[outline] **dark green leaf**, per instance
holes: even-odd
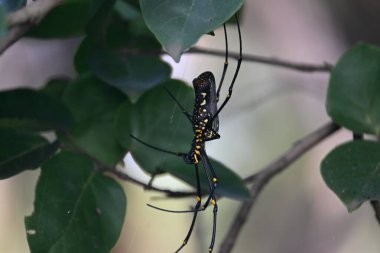
[[[118,51],[114,51],[107,49],[103,49],[97,48],[90,53],[89,63],[91,71],[94,73],[102,80],[116,87],[125,92],[128,92],[134,94],[149,89],[163,81],[169,78],[171,70],[169,65],[156,56],[124,56]]]
[[[5,7],[0,6],[0,39],[2,39],[7,33],[7,23],[6,18],[7,14],[5,9],[3,8]]]
[[[182,112],[178,106],[161,86],[166,86],[189,112],[194,100],[194,91],[179,81],[171,80],[151,90],[145,94],[139,99],[134,108],[134,119],[132,123],[133,135],[151,145],[174,152],[180,152],[185,153],[189,151],[193,135],[191,124]],[[131,154],[138,164],[146,171],[152,174],[167,172],[194,186],[195,184],[195,178],[194,165],[187,165],[184,160],[180,157],[154,150],[138,142],[134,141],[131,147]],[[213,166],[218,176],[219,183],[217,193],[227,197],[243,199],[249,198],[249,192],[240,178],[233,172],[218,162],[212,160]],[[204,191],[208,192],[208,184],[201,166],[200,171],[203,178],[202,187]]]
[[[51,157],[55,153],[59,146],[59,142],[50,143],[38,134],[31,132],[22,132],[17,130],[0,128],[0,179],[8,178],[17,174],[25,170],[37,169],[41,164]]]
[[[58,129],[67,128],[71,126],[73,122],[72,115],[66,106],[61,102],[41,92],[27,89],[18,89],[7,91],[0,93],[0,127],[16,127],[29,128],[41,130]]]
[[[40,91],[48,95],[57,99],[61,100],[62,96],[63,96],[64,92],[68,85],[70,81],[68,78],[57,78],[55,79],[49,80],[49,81]]]
[[[194,93],[192,89],[180,81],[174,80],[170,80],[158,86],[141,96],[133,108],[132,134],[142,140],[152,145],[165,149],[177,152],[187,152],[190,148],[191,141],[193,136],[191,124],[168,94],[163,87],[166,87],[178,98],[189,112],[194,100]],[[131,152],[134,158],[138,160],[141,167],[148,172],[152,174],[156,173],[165,163],[168,158],[166,154],[147,148],[139,143],[132,142]]]
[[[346,206],[349,211],[352,211],[356,209],[364,202],[368,200],[380,200],[380,143],[365,141],[353,141],[339,146],[329,153],[322,162],[321,167],[322,175],[326,183],[337,195]]]
[[[343,55],[332,72],[327,95],[327,111],[334,121],[343,126],[357,133],[367,133],[380,135],[380,49],[372,46],[361,43]]]
[[[120,234],[126,211],[126,197],[121,186],[112,179],[94,171],[94,165],[88,158],[74,153],[65,152],[56,156],[43,165],[36,190],[36,197],[33,214],[25,219],[28,242],[32,253],[48,252],[53,253],[109,253],[115,244]]]
[[[55,8],[46,15],[43,19],[39,25],[35,26],[27,35],[40,38],[57,38],[78,36],[83,34],[87,25],[89,21],[93,16],[105,0],[66,0],[62,4]]]
[[[86,29],[86,33],[88,37],[90,37],[93,44],[98,45],[104,46],[105,45],[107,32],[108,29],[113,16],[114,8],[114,7],[116,0],[104,0],[101,5],[97,8],[98,10],[90,21]]]
[[[0,6],[6,10],[8,12],[12,12],[17,10],[26,5],[27,0],[0,0]]]
[[[158,2],[154,0],[140,0],[140,3],[143,16],[147,25],[175,61],[178,62],[183,51],[189,48],[196,43],[200,36],[213,30],[218,27],[226,21],[241,7],[243,0],[233,0],[221,2],[217,0],[206,0],[202,1],[192,0],[183,0],[185,1],[171,0]]]
[[[140,14],[140,12],[138,10],[128,3],[123,1],[124,0],[117,0],[115,7],[115,9],[120,16],[124,19],[127,20],[131,20],[137,18]]]
[[[131,140],[130,134],[132,133],[131,125],[132,115],[132,105],[130,101],[126,100],[119,108],[115,118],[115,128],[116,138],[122,147],[123,147],[127,150],[130,150]]]
[[[88,55],[91,45],[91,41],[90,39],[86,37],[81,43],[75,55],[74,59],[75,71],[76,69],[77,73],[82,74],[89,71],[90,70],[88,64]]]
[[[76,122],[75,126],[71,128],[69,132],[74,141],[92,155],[110,166],[114,166],[117,162],[121,160],[126,152],[117,141],[114,126],[114,120],[118,109],[121,104],[129,99],[125,95],[116,89],[108,85],[91,75],[82,75],[67,88],[64,95],[64,101],[74,113]]]

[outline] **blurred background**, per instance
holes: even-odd
[[[379,228],[370,205],[366,204],[353,213],[348,213],[342,203],[324,183],[319,172],[320,161],[335,146],[351,138],[350,133],[342,130],[309,152],[287,170],[269,183],[260,196],[234,248],[233,253],[257,252],[262,253],[352,253],[357,252],[380,253]],[[283,153],[297,140],[320,127],[329,121],[324,105],[328,78],[327,73],[306,73],[250,62],[243,62],[232,98],[220,116],[220,129],[221,139],[207,144],[208,154],[225,164],[243,177],[254,174]],[[335,63],[345,50],[361,40],[380,45],[379,20],[380,2],[373,0],[332,1],[322,0],[247,0],[241,15],[241,24],[243,39],[243,53],[277,57],[294,61],[314,63]],[[194,199],[156,199],[162,195],[146,191],[128,182],[121,182],[127,194],[128,202],[126,222],[118,244],[112,253],[173,252],[181,245],[191,221],[191,214],[173,214],[160,212],[145,205],[150,203],[171,209],[185,209],[194,204]],[[79,39],[42,41],[24,39],[5,52],[0,58],[1,89],[20,87],[42,87],[52,76],[65,76],[74,77],[72,58],[79,43]],[[24,226],[24,216],[30,215],[33,209],[34,189],[39,171],[23,173],[11,179],[0,181],[0,253],[29,253]],[[191,83],[194,77],[207,70],[212,71],[220,79],[224,58],[205,55],[184,55],[178,65],[166,57],[173,67],[173,77]],[[182,252],[207,252],[212,226],[212,209],[200,214],[192,238]],[[219,247],[241,203],[224,198],[219,201],[217,240],[214,252],[218,252]],[[223,31],[218,29],[215,37],[205,36],[197,43],[200,47],[224,50]],[[155,179],[154,184],[164,188],[177,189],[189,189],[186,185],[166,176]],[[148,181],[149,177],[142,173],[129,155],[125,160],[128,173]],[[237,32],[235,25],[228,25],[230,51],[238,52]],[[236,62],[231,59],[225,89],[228,85],[236,68]]]

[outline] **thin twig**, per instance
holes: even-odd
[[[175,198],[180,198],[185,197],[196,196],[196,192],[182,191],[174,191],[166,189],[162,189],[157,187],[152,186],[151,184],[142,182],[118,170],[107,165],[103,162],[91,154],[86,150],[76,143],[75,139],[71,135],[70,133],[64,130],[59,131],[66,136],[65,137],[69,140],[71,146],[68,147],[62,144],[63,148],[74,148],[77,152],[82,154],[86,156],[92,160],[95,164],[95,169],[102,172],[106,172],[111,174],[122,180],[131,182],[140,186],[147,190],[155,191],[163,193],[168,197]]]
[[[237,214],[233,220],[234,221],[227,233],[218,253],[229,253],[234,246],[238,236],[246,221],[248,216],[264,186],[276,175],[284,170],[301,156],[321,141],[337,131],[341,127],[336,124],[331,122],[306,136],[297,142],[287,151],[281,156],[258,173],[243,180],[248,183],[253,183],[250,191],[252,196],[251,201],[243,203]]]
[[[4,38],[0,40],[0,54],[4,53],[7,49],[27,33],[32,27],[40,22],[46,15],[50,11],[54,8],[61,4],[64,0],[39,0],[29,4],[23,8],[11,14],[7,18],[7,24],[10,29],[8,30],[7,34]]]
[[[248,62],[254,62],[266,64],[274,66],[283,67],[299,71],[308,72],[329,72],[333,69],[333,65],[329,63],[319,64],[314,64],[294,62],[289,61],[280,59],[275,57],[269,57],[250,54],[243,54],[243,61]],[[211,49],[205,49],[194,47],[184,53],[192,53],[205,54],[223,57],[225,56],[225,52],[223,51]],[[237,60],[240,54],[231,52],[228,56]]]

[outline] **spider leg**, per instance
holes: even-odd
[[[213,115],[213,119],[217,117],[229,100],[232,94],[234,84],[238,75],[240,68],[242,60],[242,43],[241,32],[239,23],[237,15],[235,13],[235,17],[238,30],[239,40],[239,56],[236,69],[231,83],[229,87],[228,94],[227,96],[220,107],[219,108],[217,112]]]
[[[227,71],[228,65],[229,64],[228,61],[228,45],[227,32],[225,23],[224,22],[223,26],[225,38],[225,60],[223,68],[222,76],[218,86],[216,97],[216,101],[218,102],[219,100],[219,96],[222,85]]]
[[[175,152],[167,150],[157,147],[156,147],[145,142],[136,137],[131,134],[130,133],[130,137],[140,143],[150,148],[164,153],[171,154],[177,156],[182,157],[186,154],[185,153],[177,152]]]
[[[212,236],[209,248],[209,252],[212,252],[215,242],[216,232],[217,214],[218,208],[216,199],[215,195],[215,191],[217,184],[217,178],[205,151],[202,148],[201,153],[201,160],[207,177],[210,189],[210,193],[208,198],[206,202],[202,207],[201,210],[205,210],[208,206],[210,202],[211,202],[214,207],[213,210],[213,227]],[[210,173],[211,171],[212,177],[211,179]]]
[[[194,209],[195,210],[194,212],[192,221],[188,232],[184,240],[182,245],[174,252],[177,253],[186,245],[192,234],[195,223],[197,217],[198,211],[201,205],[201,188],[200,181],[198,164],[194,164],[195,169],[196,173],[197,187],[197,195],[196,200],[197,202]]]
[[[192,119],[192,115],[187,112],[186,110],[176,98],[171,92],[168,88],[164,87],[166,91],[169,95],[176,103],[181,109],[184,115],[187,117],[191,124],[193,123]]]

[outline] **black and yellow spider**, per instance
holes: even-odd
[[[218,105],[220,92],[228,66],[228,44],[226,28],[225,24],[223,25],[225,37],[225,47],[226,45],[225,61],[221,78],[217,90],[213,73],[208,71],[203,73],[193,80],[193,84],[195,95],[194,107],[192,115],[188,113],[171,92],[167,88],[166,90],[170,96],[182,110],[192,125],[194,135],[190,149],[187,153],[179,152],[174,152],[156,147],[145,142],[132,135],[131,137],[142,144],[158,151],[182,157],[187,164],[193,164],[195,169],[197,193],[195,207],[191,210],[179,211],[169,210],[149,205],[149,206],[162,211],[177,213],[194,213],[191,225],[183,243],[176,252],[179,252],[187,243],[192,233],[194,227],[198,212],[206,209],[210,203],[213,205],[213,228],[211,241],[208,252],[212,252],[215,244],[216,222],[218,207],[215,195],[215,190],[218,183],[218,178],[209,159],[205,150],[205,143],[212,140],[219,139],[220,135],[218,134],[219,126],[219,114],[227,103],[232,95],[233,87],[239,72],[242,60],[242,43],[240,27],[237,16],[235,15],[238,30],[239,40],[239,56],[236,69],[233,78],[229,87],[228,94],[219,108]],[[205,203],[201,205],[201,188],[198,165],[200,161],[207,177],[209,188],[209,195]]]

